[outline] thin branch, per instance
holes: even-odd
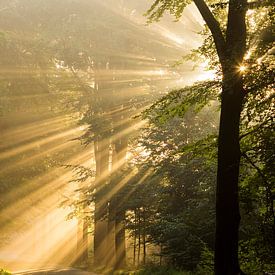
[[[222,64],[225,59],[225,39],[224,37],[218,21],[216,19],[211,11],[207,5],[204,1],[205,0],[194,0],[194,2],[202,16],[210,30],[214,39],[214,40],[219,58]]]
[[[260,0],[262,1],[258,1],[248,2],[247,5],[247,9],[255,9],[263,7],[268,7],[273,5],[273,0]],[[227,7],[229,3],[228,0],[227,2],[215,3],[210,5],[211,8],[222,8],[222,9]]]
[[[250,159],[246,153],[242,152],[241,154],[251,165],[252,166],[256,169],[258,173],[261,177],[266,185],[269,186],[269,184],[265,176],[260,168]]]
[[[267,205],[270,204],[270,212],[272,213],[273,219],[275,216],[273,205],[273,195],[270,186],[271,186],[266,177],[260,168],[250,159],[246,153],[242,152],[241,155],[242,156],[246,159],[249,163],[258,173],[264,182],[267,189],[267,193],[266,198]]]
[[[272,118],[268,119],[263,122],[256,127],[250,131],[241,135],[239,138],[239,140],[241,140],[247,136],[259,130],[262,126],[266,124],[273,119],[270,119]]]

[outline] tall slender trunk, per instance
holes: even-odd
[[[106,262],[107,260],[105,256],[107,253],[107,245],[108,227],[108,223],[107,218],[108,212],[107,203],[102,196],[101,192],[104,187],[108,175],[109,161],[109,141],[105,140],[100,137],[95,140],[94,148],[96,163],[96,185],[97,185],[95,201],[95,212],[94,225],[95,223],[94,232],[94,265],[98,267],[106,266]]]
[[[223,81],[221,111],[218,147],[218,165],[217,180],[216,203],[216,232],[215,255],[215,275],[235,275],[240,273],[238,258],[238,233],[240,218],[238,191],[238,182],[240,158],[239,132],[240,116],[244,94],[242,77],[237,68],[242,64],[244,55],[246,50],[246,40],[247,36],[246,29],[246,22],[247,0],[229,0],[227,28],[225,34],[205,0],[193,0],[211,32],[222,69],[223,73]]]
[[[238,258],[238,248],[240,216],[239,204],[238,187],[240,159],[239,129],[240,123],[240,117],[244,95],[243,81],[243,77],[241,73],[238,69],[242,64],[244,55],[246,50],[246,38],[247,38],[245,17],[247,8],[247,0],[229,0],[228,18],[223,56],[225,59],[220,58],[223,71],[223,80],[221,110],[218,146],[218,164],[217,179],[216,202],[216,232],[215,255],[215,275],[236,275],[242,273],[240,269]]]
[[[116,201],[112,199],[109,201],[108,224],[108,247],[106,257],[107,264],[108,268],[114,268],[116,264],[116,245],[115,241],[116,229],[116,221],[115,223],[116,217]]]
[[[134,241],[133,256],[133,265],[135,268],[136,264],[136,249],[137,233],[137,217],[136,208],[134,211]]]
[[[125,232],[125,227],[124,223],[125,219],[125,211],[121,211],[116,213],[116,223],[115,236],[116,256],[116,264],[115,266],[118,270],[118,268],[122,268],[126,266],[126,251]]]
[[[141,247],[141,220],[140,213],[140,209],[138,209],[138,256],[137,263],[138,261],[138,266],[140,265],[140,261]]]
[[[88,233],[89,223],[86,218],[87,217],[80,217],[78,218],[77,233],[77,256],[75,260],[76,263],[79,264],[87,263],[88,261]],[[85,201],[82,205],[84,212],[88,211],[87,210],[87,204]]]
[[[143,265],[147,264],[146,263],[146,219],[145,208],[143,211]]]
[[[239,129],[241,108],[244,94],[242,76],[236,73],[236,69],[233,65],[229,72],[224,74],[221,108],[220,123],[218,145],[218,165],[217,180],[216,203],[216,233],[215,256],[215,275],[235,275],[240,274],[240,270],[238,258],[238,237],[240,217],[238,190],[238,183],[240,159]]]
[[[81,264],[82,260],[83,260],[82,255],[82,251],[83,235],[83,220],[80,218],[78,218],[77,231],[77,247],[76,256],[77,254],[75,261],[77,264]]]
[[[121,201],[119,204],[116,204],[117,208],[121,208],[123,209],[113,209],[114,212],[116,212],[115,217],[115,268],[121,268],[125,267],[126,263],[126,241],[125,220],[126,214],[123,208],[123,204]],[[120,137],[115,140],[114,139],[113,162],[113,168],[115,173],[122,169],[126,162],[126,157],[128,141],[127,137]],[[124,119],[121,116],[120,119]]]
[[[162,244],[160,244],[160,262],[159,263],[161,267],[162,265],[162,258],[163,260],[162,251]]]
[[[83,263],[87,264],[88,260],[88,235],[89,221],[88,223],[87,218],[84,218],[83,223],[83,237],[82,235],[83,241],[83,246],[82,250],[83,248],[82,259]]]

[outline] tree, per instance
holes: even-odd
[[[213,112],[215,106],[211,105],[197,113],[196,107],[191,110],[182,118],[174,117],[164,123],[159,123],[158,112],[151,109],[149,120],[151,124],[143,130],[139,143],[140,150],[146,152],[136,159],[138,166],[138,171],[133,188],[135,190],[130,197],[128,205],[129,209],[133,210],[142,208],[146,210],[146,225],[147,242],[154,247],[162,248],[158,255],[164,258],[165,262],[171,264],[175,267],[194,272],[202,259],[202,249],[206,247],[213,252],[213,233],[211,229],[214,223],[214,193],[215,157],[216,147],[210,146],[209,151],[205,148],[201,150],[201,143],[206,143],[207,139],[211,140],[217,128],[217,113]],[[137,225],[130,219],[129,229],[134,233],[139,231]],[[173,113],[173,107],[159,110],[159,116],[167,111]],[[182,93],[182,98],[179,98],[179,102],[183,102],[187,93]],[[137,144],[134,148],[138,148]]]
[[[217,54],[222,74],[221,110],[218,143],[218,162],[216,196],[216,224],[215,257],[215,273],[232,275],[241,273],[238,258],[238,240],[240,217],[238,187],[239,170],[241,153],[240,151],[239,136],[240,117],[244,98],[246,94],[244,87],[243,75],[241,71],[246,49],[247,36],[246,23],[246,12],[249,6],[268,5],[267,1],[261,2],[250,3],[246,0],[229,0],[229,2],[215,4],[228,7],[227,16],[227,22],[224,27],[217,19],[211,9],[215,5],[214,1],[194,0],[194,3],[199,11],[211,33]],[[182,1],[156,0],[147,13],[149,21],[159,20],[166,10],[179,19],[184,9],[192,1]]]

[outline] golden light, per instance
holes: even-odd
[[[242,66],[239,66],[238,70],[242,73],[244,73],[247,69],[248,68],[244,65],[240,65]]]
[[[0,144],[0,160],[3,164],[0,170],[2,177],[11,175],[20,178],[20,185],[5,192],[5,203],[0,210],[1,229],[0,236],[5,242],[0,252],[0,266],[15,270],[29,268],[44,268],[61,265],[70,266],[80,254],[87,249],[87,245],[79,246],[79,230],[86,230],[81,218],[74,218],[68,221],[67,216],[71,211],[70,207],[60,208],[61,201],[66,197],[74,199],[81,198],[80,187],[85,187],[92,182],[97,191],[103,188],[110,176],[123,169],[126,162],[131,161],[134,156],[127,152],[124,159],[120,159],[110,145],[125,137],[130,136],[145,125],[145,121],[132,121],[132,117],[125,115],[126,111],[138,113],[148,106],[149,102],[145,101],[138,107],[115,105],[103,112],[106,117],[120,117],[114,124],[116,129],[112,135],[101,139],[104,148],[100,153],[102,159],[109,156],[109,167],[96,177],[80,183],[74,180],[78,177],[70,167],[66,168],[57,166],[59,162],[74,166],[81,166],[96,171],[95,144],[83,149],[74,139],[80,136],[87,126],[79,126],[74,119],[80,114],[74,111],[69,115],[59,115],[48,117],[45,111],[32,120],[22,119],[1,133],[1,137],[4,142]],[[164,59],[158,57],[157,52],[149,55],[147,51],[140,51],[139,55],[121,52],[115,54],[122,59],[130,59],[135,66],[122,66],[122,69],[114,69],[108,65],[97,71],[90,66],[86,71],[79,69],[70,69],[64,61],[54,58],[50,69],[0,69],[0,76],[7,79],[19,75],[23,78],[36,77],[44,77],[46,81],[48,75],[53,75],[58,80],[62,76],[69,77],[68,71],[81,80],[87,80],[87,85],[96,91],[101,92],[99,83],[104,83],[104,87],[110,84],[119,86],[119,97],[126,98],[150,94],[150,81],[163,81],[166,90],[177,85],[181,86],[197,80],[215,79],[216,71],[208,70],[208,61],[203,63],[199,71],[191,71],[189,65],[184,66],[184,75],[168,66],[176,59],[173,55]],[[158,45],[178,52],[184,54],[190,49],[199,46],[201,42],[196,33],[203,25],[194,14],[196,10],[194,6],[188,8],[186,20],[179,22],[189,30],[184,31],[171,29],[168,23],[163,25],[157,24],[150,26],[150,35]],[[121,191],[136,175],[137,170],[133,169],[124,174],[114,185],[109,188],[99,205],[106,205],[114,195]],[[149,178],[155,171],[151,168],[146,170],[135,186],[126,191],[118,206],[130,199],[138,187]],[[4,98],[15,105],[20,100],[43,100],[52,94],[23,94]],[[130,17],[128,12],[121,12],[121,16],[125,17],[143,31],[144,17],[136,14],[135,10],[131,10]],[[76,91],[70,91],[70,84],[66,79],[67,91],[62,91],[62,95],[70,96],[72,92],[78,94],[82,91],[82,86],[75,82]],[[150,156],[150,152],[142,150],[138,154],[145,159]],[[108,259],[112,259],[112,255],[101,255]],[[94,230],[93,226],[89,228],[89,233]],[[47,100],[42,105],[44,111]],[[83,56],[83,52],[79,52],[79,57]],[[6,235],[1,237],[3,231]],[[53,158],[57,163],[52,163]],[[13,117],[7,117],[12,121]],[[93,205],[87,211],[92,210]],[[118,9],[113,10],[118,13]],[[109,240],[108,236],[105,241]]]
[[[200,64],[198,68],[199,70],[199,72],[195,78],[195,81],[200,81],[211,80],[215,79],[216,75],[216,70],[213,70],[209,69],[209,66],[210,60],[206,60]]]
[[[247,60],[251,57],[252,53],[252,52],[253,51],[249,50],[244,57],[245,60]]]

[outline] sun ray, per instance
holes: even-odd
[[[54,134],[49,136],[38,140],[39,141],[34,141],[25,145],[18,146],[18,148],[14,148],[5,152],[0,153],[0,161],[14,156],[18,154],[23,153],[32,149],[46,145],[54,141],[56,141],[73,135],[78,134],[82,131],[82,127],[77,126],[79,127],[70,127],[70,129],[63,131],[64,132]]]
[[[67,124],[71,124],[72,120],[70,116],[58,116],[58,117],[29,123],[26,125],[22,125],[5,130],[1,134],[1,139],[5,140],[5,146],[3,149],[11,144],[15,146],[19,143],[26,142],[31,139],[35,139],[36,137],[40,137],[46,134],[48,135],[55,131],[58,131],[65,128]]]
[[[0,214],[3,217],[11,217],[15,219],[21,216],[29,210],[29,202],[31,201],[34,206],[41,201],[45,200],[47,197],[51,196],[51,194],[60,190],[67,185],[72,178],[72,170],[61,174],[60,168],[57,168],[52,171],[48,173],[29,182],[20,189],[22,190],[16,190],[17,196],[14,195],[14,192],[10,191],[10,194],[7,194],[7,199],[13,202],[13,204],[2,208]],[[90,162],[90,152],[86,152],[76,157],[74,157],[68,162],[75,163],[84,163]],[[41,183],[32,191],[33,187],[37,182]]]

